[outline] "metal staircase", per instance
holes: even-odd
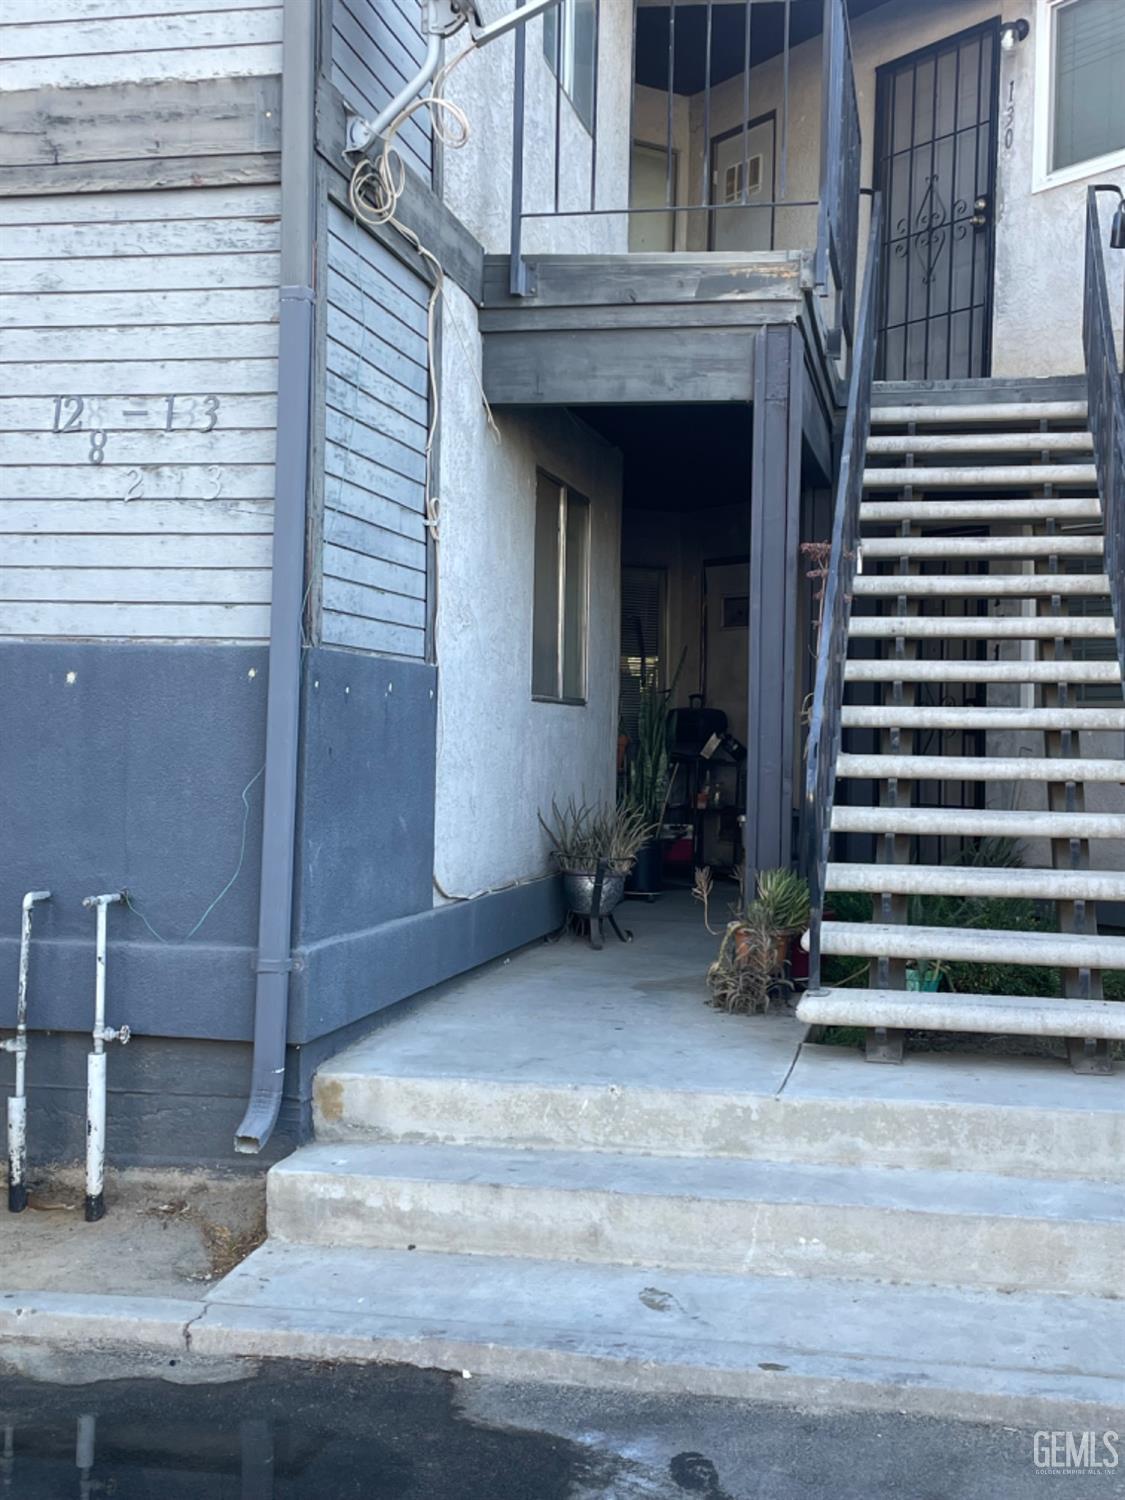
[[[853,380],[808,750],[805,853],[813,892],[809,987],[797,1013],[807,1023],[867,1027],[867,1056],[874,1061],[901,1061],[908,1030],[1065,1037],[1072,1066],[1085,1073],[1112,1070],[1112,1042],[1125,1040],[1125,1003],[1103,1001],[1102,972],[1125,969],[1125,937],[1099,933],[1099,907],[1124,901],[1125,797],[1125,764],[1121,752],[1125,718],[1114,616],[1120,613],[1119,570],[1105,562],[1124,468],[1125,420],[1119,381],[1108,414],[1083,400],[1034,400],[985,383],[971,405],[962,392],[919,394],[918,404],[876,405],[869,424]],[[1061,981],[1054,995],[940,993],[908,988],[918,968],[937,961],[1057,969]],[[1042,904],[1037,930],[917,925],[910,907],[926,896],[1030,900]],[[869,960],[868,987],[831,989],[820,984],[821,954]],[[1014,840],[1025,863],[1008,868],[963,862],[991,839]],[[842,891],[871,895],[873,921],[849,922],[824,917]],[[858,377],[871,333],[861,313]],[[870,270],[864,300],[873,296],[877,273]]]

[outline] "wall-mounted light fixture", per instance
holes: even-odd
[[[1017,44],[1026,40],[1030,33],[1030,24],[1025,18],[1002,24],[1000,34],[1000,43],[1003,50],[1007,52],[1013,51]]]

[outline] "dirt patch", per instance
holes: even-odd
[[[84,1189],[81,1173],[73,1168],[45,1169],[32,1174],[28,1208],[20,1215],[0,1214],[0,1285],[4,1290],[53,1291],[130,1295],[194,1296],[239,1264],[265,1238],[265,1181],[262,1175],[222,1175],[191,1172],[118,1171],[106,1175],[106,1218],[90,1225],[83,1218]]]

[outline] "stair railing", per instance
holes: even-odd
[[[1104,524],[1105,563],[1112,601],[1118,660],[1125,678],[1125,399],[1117,356],[1098,203],[1099,192],[1120,190],[1095,186],[1088,189],[1083,334],[1088,391],[1088,424],[1092,435]]]
[[[859,559],[860,509],[869,428],[876,341],[876,309],[881,271],[882,198],[877,192],[873,199],[866,265],[857,321],[845,421],[835,493],[831,549],[822,605],[814,692],[806,753],[805,806],[805,866],[810,888],[809,990],[820,989],[820,935],[831,828],[835,767],[841,741],[844,674],[854,581]]]

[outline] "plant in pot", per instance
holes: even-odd
[[[757,873],[755,899],[736,911],[723,936],[718,957],[707,972],[713,1004],[733,1013],[761,1013],[768,1009],[771,993],[780,983],[785,983],[784,972],[791,939],[807,926],[809,915],[809,890],[806,882],[791,870],[777,869]]]
[[[549,824],[540,813],[539,820],[551,843],[553,857],[562,875],[568,909],[578,915],[589,916],[593,909],[593,899],[599,866],[604,866],[599,915],[608,915],[623,899],[626,876],[633,867],[638,851],[651,837],[653,831],[637,808],[624,803],[616,806],[579,804],[572,797],[562,809],[552,800],[552,820]]]
[[[668,746],[671,698],[682,669],[685,652],[681,657],[669,689],[661,689],[654,681],[646,680],[640,688],[636,741],[630,764],[626,804],[637,812],[650,830],[650,836],[638,852],[630,887],[640,893],[655,894],[662,889],[662,848],[660,837],[671,787],[672,775]]]

